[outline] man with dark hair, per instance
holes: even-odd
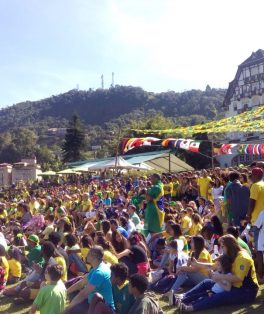
[[[153,185],[148,191],[146,196],[147,204],[144,214],[144,226],[145,232],[146,234],[151,233],[157,233],[162,232],[161,227],[164,221],[164,194],[163,185],[159,174],[153,174],[151,178],[152,183]]]
[[[128,267],[123,263],[117,263],[119,264],[112,265],[111,268],[111,277],[113,296],[116,309],[117,313],[120,314],[127,314],[129,310],[135,301],[135,299],[133,295],[129,293],[128,269]]]
[[[148,286],[148,281],[146,277],[142,275],[138,274],[135,274],[130,277],[129,290],[129,291],[136,299],[136,300],[132,307],[130,309],[128,313],[129,314],[141,313],[154,314],[159,314],[163,313],[159,306],[158,302],[154,299],[155,295],[151,293],[147,292]]]
[[[48,240],[52,242],[55,246],[57,250],[64,258],[66,263],[67,268],[68,270],[69,264],[69,259],[68,255],[64,249],[60,246],[61,240],[62,242],[62,237],[60,233],[54,231],[50,233],[49,236]]]
[[[89,273],[83,277],[83,279],[76,283],[71,286],[67,291],[68,295],[76,291],[80,291],[73,299],[70,304],[66,309],[65,313],[70,314],[85,314],[96,313],[101,311],[107,314],[111,314],[115,309],[113,298],[111,280],[110,281],[111,274],[110,269],[107,264],[103,262],[104,251],[102,247],[98,246],[93,246],[89,251],[87,257],[87,261],[92,267]]]
[[[231,172],[229,175],[229,181],[231,182],[226,189],[225,196],[226,194],[226,204],[228,216],[228,221],[230,225],[241,226],[241,221],[245,219],[246,217],[249,204],[249,194],[250,196],[249,188],[245,186],[243,186],[239,180],[239,176],[240,176],[238,172]]]

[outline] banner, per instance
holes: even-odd
[[[219,120],[197,125],[185,127],[178,127],[173,129],[155,130],[133,130],[139,133],[148,134],[168,134],[172,133],[174,134],[178,134],[182,136],[190,136],[194,134],[205,133],[209,134],[212,133],[240,132],[252,132],[261,131],[264,127],[264,106],[259,106],[235,116],[222,119]]]
[[[181,149],[193,152],[195,153],[199,153],[200,145],[203,141],[200,141],[191,139],[185,139],[181,138],[179,139],[173,138],[161,139],[153,137],[146,137],[144,138],[136,138],[124,139],[122,142],[123,153],[125,153],[132,149],[144,146],[152,146],[152,145],[170,149]],[[227,143],[222,144],[214,144],[213,149],[213,154],[216,155],[241,154],[255,155],[259,155],[264,156],[264,143],[258,144],[249,144]],[[204,141],[205,142],[211,142],[209,141]]]

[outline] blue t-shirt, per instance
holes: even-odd
[[[127,230],[120,226],[116,229],[127,239],[128,238],[128,234]]]
[[[103,200],[103,204],[106,206],[111,206],[112,201],[111,198],[108,198]]]
[[[88,295],[88,303],[90,304],[92,300],[95,293],[98,293],[102,295],[106,303],[106,304],[110,305],[114,310],[115,308],[113,298],[112,290],[112,286],[110,276],[111,278],[111,272],[109,267],[103,262],[97,267],[97,268],[93,269],[88,273],[87,278],[88,283],[94,286],[95,286],[95,288],[93,292]]]

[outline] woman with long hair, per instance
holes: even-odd
[[[171,306],[173,303],[173,296],[175,292],[179,290],[186,281],[188,281],[195,285],[201,282],[208,277],[208,272],[206,269],[202,268],[198,265],[191,265],[191,259],[194,258],[200,262],[211,263],[212,259],[210,254],[205,248],[205,244],[204,240],[202,236],[195,236],[191,238],[191,254],[192,258],[188,260],[187,266],[178,267],[176,273],[177,275],[176,280],[172,287],[172,289],[169,294],[169,302]]]
[[[112,265],[118,263],[118,259],[116,255],[117,255],[113,246],[111,242],[107,240],[102,231],[97,231],[95,235],[95,244],[101,246],[104,250],[104,252],[103,261]]]
[[[203,281],[188,292],[180,296],[176,297],[175,303],[181,303],[182,310],[187,311],[201,311],[223,305],[231,305],[251,303],[255,300],[259,288],[253,259],[249,255],[245,250],[240,247],[236,239],[231,235],[225,235],[219,240],[224,254],[230,258],[232,263],[232,274],[221,274],[213,272],[210,279],[207,279]],[[190,304],[188,304],[186,300],[191,297],[200,293],[210,290],[215,283],[221,281],[225,281],[232,284],[231,290],[209,295]],[[215,265],[211,263],[206,263],[200,262],[193,258],[190,265],[197,267],[201,267],[208,271],[215,270]]]

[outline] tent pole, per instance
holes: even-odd
[[[169,172],[171,172],[171,153],[169,151]]]

